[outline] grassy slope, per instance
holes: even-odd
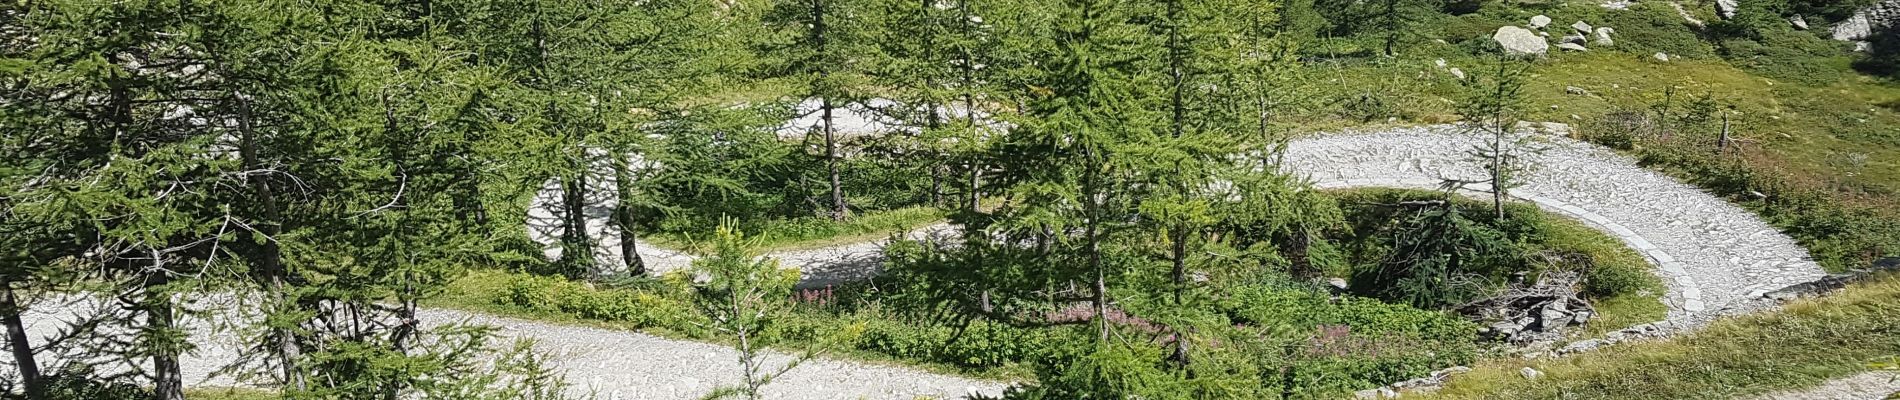
[[[1531,361],[1504,359],[1481,363],[1473,372],[1454,378],[1442,391],[1422,398],[1443,399],[1519,399],[1542,398],[1585,399],[1701,399],[1762,393],[1780,389],[1799,388],[1865,371],[1870,360],[1900,353],[1900,276],[1891,275],[1858,284],[1834,296],[1794,303],[1782,311],[1721,321],[1699,332],[1669,340],[1626,345],[1572,357]],[[1519,376],[1518,369],[1528,366],[1546,373],[1544,378],[1532,381]]]

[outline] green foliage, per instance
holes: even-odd
[[[1585,277],[1583,292],[1591,298],[1603,300],[1625,296],[1653,299],[1663,289],[1647,261],[1615,239],[1577,221],[1549,217],[1532,205],[1507,202],[1505,220],[1481,213],[1447,211],[1481,207],[1476,201],[1427,192],[1399,190],[1355,190],[1339,195],[1351,231],[1336,238],[1348,252],[1352,266],[1353,290],[1380,298],[1425,300],[1421,307],[1447,306],[1490,294],[1518,276],[1533,282],[1539,273],[1557,269],[1579,269]],[[1425,260],[1440,277],[1457,285],[1401,285],[1406,279],[1433,281],[1431,276],[1417,276],[1415,260]],[[1402,244],[1435,244],[1452,247],[1434,251],[1406,250]],[[1446,270],[1452,253],[1461,255],[1457,269]],[[1418,203],[1448,201],[1451,207]]]
[[[1427,399],[1502,399],[1563,397],[1581,399],[1665,399],[1719,397],[1745,397],[1779,390],[1811,387],[1828,379],[1845,377],[1865,372],[1869,360],[1900,353],[1900,336],[1891,326],[1900,305],[1900,281],[1890,275],[1855,285],[1839,294],[1820,299],[1797,302],[1777,312],[1718,321],[1701,330],[1668,340],[1621,345],[1613,350],[1538,361],[1504,359],[1481,363],[1472,372],[1460,375],[1434,394],[1418,396]],[[1517,370],[1529,366],[1545,373],[1543,379],[1523,380]]]
[[[691,305],[681,299],[680,293],[654,293],[637,290],[608,290],[594,289],[589,285],[558,278],[529,275],[517,275],[510,279],[504,292],[494,298],[496,302],[521,308],[532,312],[571,316],[579,318],[627,323],[636,328],[657,328],[680,332],[692,332],[700,318],[695,317]]]

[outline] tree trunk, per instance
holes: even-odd
[[[391,346],[397,355],[407,356],[412,340],[417,336],[419,329],[419,321],[417,317],[417,292],[414,282],[415,277],[412,275],[407,279],[399,296],[400,300],[400,305],[397,311],[398,323],[393,330],[391,338]],[[397,400],[404,385],[404,381],[398,380],[385,382],[384,395],[384,400]]]
[[[1719,138],[1718,139],[1718,153],[1722,153],[1726,151],[1729,146],[1731,141],[1730,130],[1730,119],[1728,114],[1724,111],[1722,118],[1722,125]]]
[[[149,252],[153,260],[153,271],[145,273],[140,308],[146,315],[146,329],[152,333],[157,333],[166,338],[161,340],[172,340],[170,332],[177,330],[174,308],[168,293],[160,288],[170,282],[169,272],[165,269],[161,250],[154,249]],[[153,365],[152,373],[153,385],[153,398],[157,400],[184,400],[182,375],[179,357],[180,351],[177,342],[147,343]]]
[[[586,182],[584,176],[588,167],[585,162],[580,162],[580,170],[571,172],[575,175],[563,179],[563,200],[565,212],[563,238],[565,245],[563,261],[567,268],[562,272],[571,278],[585,278],[586,273],[591,270],[593,251],[587,230],[587,218],[585,213],[586,201]]]
[[[287,308],[296,307],[294,300],[289,298],[287,286],[288,271],[282,260],[281,248],[273,238],[260,243],[250,242],[249,261],[256,264],[259,282],[265,289],[272,307]],[[307,389],[307,385],[297,366],[302,353],[293,330],[285,327],[270,327],[267,335],[272,350],[280,365],[281,382],[286,390],[302,391]],[[258,207],[257,216],[262,219],[253,224],[258,233],[270,238],[277,236],[282,219],[272,183],[265,174],[250,173],[247,180]],[[251,103],[241,94],[234,92],[230,95],[236,103],[239,114],[237,121],[240,125],[240,157],[246,172],[264,168],[258,154],[259,147],[257,133],[253,126]]]
[[[810,4],[813,19],[812,32],[812,40],[817,51],[820,65],[819,76],[815,86],[820,102],[823,136],[825,140],[826,161],[829,179],[831,203],[830,217],[835,221],[844,221],[847,212],[842,189],[838,161],[837,141],[835,136],[834,119],[833,89],[829,80],[832,66],[827,47],[826,25],[824,20],[825,12],[823,0],[812,0]]]
[[[611,155],[615,161],[615,183],[617,200],[614,212],[614,223],[620,234],[620,249],[629,274],[633,276],[643,276],[647,273],[642,257],[637,251],[637,236],[633,221],[633,211],[631,205],[633,178],[630,172],[631,166],[624,155]]]
[[[22,320],[20,316],[25,310],[19,303],[10,277],[0,276],[0,324],[5,324],[9,348],[29,399],[40,400],[45,397],[44,384],[41,372],[35,358],[35,354]]]
[[[1099,172],[1095,166],[1098,162],[1091,156],[1085,156],[1090,164],[1085,173],[1082,195],[1086,196],[1085,201],[1087,221],[1085,231],[1088,265],[1095,275],[1092,300],[1099,326],[1099,339],[1104,342],[1108,340],[1110,333],[1106,301],[1106,275],[1101,256],[1100,241],[1100,210],[1103,200],[1098,198],[1099,187],[1097,183]]]
[[[1402,29],[1399,22],[1400,17],[1398,13],[1397,6],[1398,0],[1385,0],[1385,19],[1387,23],[1386,32],[1384,43],[1384,55],[1388,57],[1396,56],[1395,47],[1398,36]]]
[[[1495,219],[1502,222],[1505,218],[1505,212],[1503,206],[1503,201],[1507,189],[1505,180],[1504,163],[1507,153],[1502,142],[1506,133],[1502,116],[1495,116],[1496,122],[1493,149],[1493,153],[1491,158],[1492,186]]]

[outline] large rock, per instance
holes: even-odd
[[[1542,55],[1548,52],[1549,45],[1546,40],[1530,30],[1514,26],[1502,26],[1494,34],[1493,39],[1503,47],[1507,53],[1515,55]]]
[[[1797,14],[1789,17],[1789,21],[1794,28],[1798,30],[1807,30],[1811,28],[1803,15]]]
[[[1612,37],[1614,33],[1614,29],[1607,27],[1599,27],[1595,29],[1594,34],[1595,38],[1591,44],[1598,46],[1610,46],[1614,44]]]
[[[1578,34],[1587,34],[1592,33],[1593,27],[1585,22],[1581,21],[1577,21],[1570,26]]]
[[[1552,22],[1552,19],[1544,15],[1537,15],[1530,18],[1529,23],[1530,28],[1535,29],[1542,29],[1547,26]]]
[[[1739,0],[1716,0],[1716,8],[1719,16],[1724,19],[1732,19],[1737,13],[1739,9]]]
[[[1857,11],[1849,18],[1834,25],[1831,30],[1831,35],[1833,39],[1850,41],[1870,38],[1877,28],[1891,26],[1895,23],[1900,21],[1900,0],[1885,0]]]

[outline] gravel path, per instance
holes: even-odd
[[[548,356],[550,368],[566,377],[569,393],[578,398],[592,393],[597,399],[691,399],[742,380],[737,350],[721,345],[663,338],[634,332],[553,324],[453,310],[423,309],[418,316],[425,329],[448,324],[476,324],[496,327],[500,337],[533,339],[536,351]],[[974,393],[998,396],[1007,384],[935,374],[904,367],[875,365],[820,358],[802,364],[765,387],[766,399],[883,399],[958,398]],[[226,330],[215,329],[204,319],[187,317],[180,320],[198,348],[181,358],[182,376],[188,387],[246,387],[228,375],[214,373],[234,361],[244,349],[240,338]],[[79,315],[89,315],[104,303],[94,298],[66,298],[44,301],[22,316],[35,343],[44,344]],[[253,319],[225,311],[217,314],[220,324],[242,323]],[[71,355],[41,354],[43,366],[52,366],[54,361],[80,359]],[[770,365],[781,365],[791,358],[779,352],[768,357]],[[196,309],[237,309],[229,304],[196,304]],[[125,366],[105,365],[100,372],[129,371]],[[0,365],[10,370],[10,357],[0,361]]]
[[[1821,278],[1825,273],[1810,258],[1806,250],[1749,212],[1686,184],[1636,165],[1632,159],[1599,147],[1568,138],[1539,135],[1531,138],[1543,151],[1529,157],[1538,168],[1525,175],[1523,185],[1509,191],[1513,197],[1534,202],[1544,209],[1581,219],[1618,238],[1650,259],[1669,288],[1664,300],[1669,307],[1668,324],[1692,327],[1715,317],[1753,311],[1769,302],[1761,296],[1772,290]],[[1323,188],[1366,187],[1431,188],[1443,179],[1482,179],[1486,172],[1466,154],[1483,140],[1457,126],[1440,125],[1324,135],[1297,140],[1288,145],[1284,170],[1306,176]]]
[[[1850,377],[1832,380],[1817,386],[1803,389],[1777,392],[1750,398],[1752,400],[1883,400],[1900,394],[1900,373],[1885,371],[1873,371]]]

